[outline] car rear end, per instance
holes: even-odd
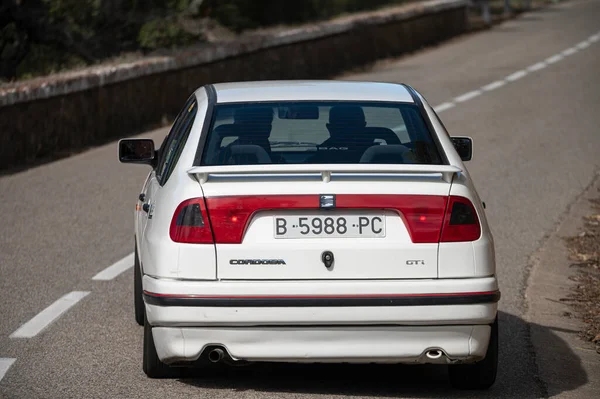
[[[143,276],[146,311],[158,357],[166,364],[184,365],[205,357],[238,361],[457,363],[480,362],[486,355],[499,300],[492,240],[481,205],[460,164],[450,165],[447,154],[453,151],[449,137],[436,133],[416,102],[333,101],[267,101],[259,103],[217,103],[199,142],[197,162],[187,170],[190,188],[169,215],[168,235],[169,257],[163,255],[165,266],[155,265],[153,274]],[[349,120],[358,106],[365,120],[356,126],[344,125],[346,136],[334,131],[332,117],[337,112]],[[263,128],[270,124],[266,142]]]

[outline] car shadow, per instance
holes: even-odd
[[[533,398],[550,396],[575,389],[587,383],[587,375],[579,359],[565,342],[547,327],[527,322],[520,318],[504,312],[499,312],[500,330],[500,360],[498,376],[495,385],[487,391],[463,391],[453,390],[448,381],[447,368],[443,366],[427,365],[397,365],[303,364],[286,364],[272,363],[254,364],[241,367],[218,367],[200,370],[188,370],[178,382],[201,388],[232,390],[238,392],[251,391],[267,393],[295,393],[328,395],[372,397],[395,397],[399,396],[461,398]],[[540,380],[529,335],[532,328],[544,331],[548,341],[548,348],[561,354],[561,361],[556,367],[569,371],[570,378],[561,382],[553,381],[552,392],[548,392],[544,383]]]

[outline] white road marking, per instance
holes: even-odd
[[[578,50],[576,48],[572,47],[563,51],[561,54],[565,56],[569,56],[576,53]]]
[[[453,108],[456,104],[452,102],[448,102],[444,103],[434,107],[434,110],[438,113],[440,113],[446,110]]]
[[[89,291],[73,291],[60,298],[23,325],[9,336],[9,338],[30,338],[35,336],[38,334],[78,302],[89,294]]]
[[[113,279],[133,266],[134,262],[134,253],[132,253],[110,266],[100,272],[93,277],[92,280],[111,280]]]
[[[529,73],[525,70],[520,70],[506,77],[505,80],[509,82],[512,82],[522,78],[528,74]]]
[[[506,82],[502,80],[498,80],[482,87],[482,90],[487,91],[491,91],[501,87],[505,85],[506,83]]]
[[[519,70],[507,76],[502,80],[498,80],[483,86],[480,89],[471,91],[454,98],[452,101],[443,103],[435,107],[434,110],[439,113],[454,107],[459,103],[465,102],[479,96],[485,92],[489,92],[497,89],[507,84],[518,80],[526,76],[530,73],[539,71],[547,67],[551,64],[561,61],[562,59],[590,46],[591,44],[600,40],[600,32],[591,36],[587,39],[574,46],[567,49],[562,52],[549,57],[545,60],[532,65],[523,70]]]
[[[546,67],[548,65],[544,62],[539,62],[527,68],[528,71],[531,72],[535,72],[540,70]]]
[[[2,380],[8,370],[11,366],[16,360],[17,359],[11,358],[0,358],[0,381]]]
[[[482,91],[480,90],[476,90],[469,92],[457,97],[455,97],[454,102],[465,102],[478,96],[482,94]]]
[[[555,63],[563,59],[564,59],[564,55],[563,57],[561,54],[557,54],[550,57],[545,60],[546,63],[551,64]]]

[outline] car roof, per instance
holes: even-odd
[[[213,84],[216,93],[217,103],[223,103],[281,101],[371,101],[394,102],[415,103],[408,89],[404,85],[393,83],[325,80],[321,81],[291,81],[262,81]]]

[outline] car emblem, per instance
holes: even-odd
[[[320,207],[323,208],[335,208],[336,206],[336,199],[335,195],[320,195]]]

